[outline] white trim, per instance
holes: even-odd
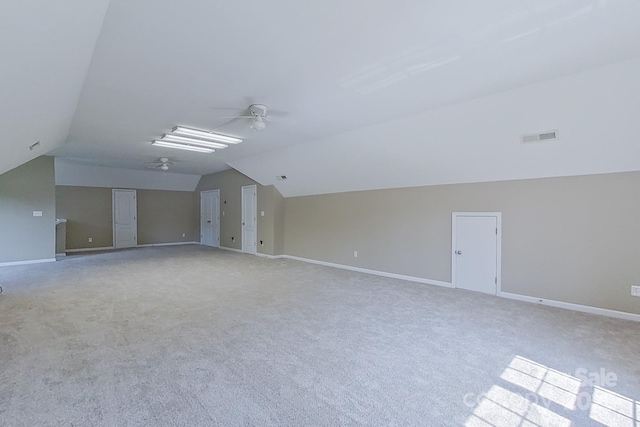
[[[242,250],[238,249],[221,246],[217,248],[219,249],[234,252],[239,253],[243,253]],[[205,246],[207,245],[202,245]]]
[[[499,295],[501,292],[501,269],[502,247],[502,217],[501,212],[452,212],[452,220],[451,231],[452,235],[451,242],[451,288],[457,288],[456,283],[456,278],[457,260],[455,243],[457,238],[456,233],[456,221],[457,217],[466,217],[470,216],[477,217],[495,217],[496,219],[497,234],[496,259],[496,291],[494,295]]]
[[[167,246],[187,245],[200,244],[200,242],[190,241],[188,242],[176,242],[168,243],[146,244],[138,245],[133,247],[121,248],[115,248],[114,246],[104,247],[81,248],[79,249],[67,249],[66,252],[69,253],[85,252],[102,251],[110,251],[118,249],[127,249],[148,247]]]
[[[282,259],[288,257],[285,255],[270,255],[256,252],[258,253],[254,254],[259,257],[270,259]]]
[[[7,262],[0,263],[0,267],[11,266],[23,265],[36,264],[43,263],[56,262],[56,258],[50,258],[46,259],[40,259],[23,261]]]
[[[581,305],[577,304],[553,300],[539,298],[505,292],[501,292],[497,295],[503,298],[553,307],[586,313],[633,321],[640,322],[640,314],[637,314],[613,310],[590,306]]]
[[[62,252],[64,253],[56,253],[55,256],[58,257],[64,257],[66,256],[66,252]]]
[[[640,322],[640,314],[637,314],[570,303],[504,292],[500,291],[497,295],[497,297],[548,306],[596,315],[604,316],[626,320]],[[451,283],[385,272],[332,263],[288,255],[281,255],[273,257],[288,259],[326,266],[392,278],[445,287],[453,288]]]
[[[200,244],[199,242],[191,241],[187,242],[179,242],[165,243],[147,244],[137,245],[137,247],[154,247],[169,246],[190,245],[196,244]]]
[[[100,251],[106,251],[115,249],[113,245],[108,247],[97,247],[87,248],[71,249],[67,249],[66,252],[69,253],[85,252]]]
[[[284,258],[299,261],[315,264],[348,270],[385,277],[403,280],[420,283],[444,287],[451,288],[451,283],[434,280],[386,272],[362,268],[339,264],[321,261],[288,255],[281,255],[280,258]]]

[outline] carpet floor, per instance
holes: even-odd
[[[640,426],[640,327],[637,323],[513,301],[490,296],[379,277],[283,259],[272,260],[194,245],[135,249],[70,257],[55,263],[0,268],[0,379],[0,426],[110,426],[313,425],[538,426]]]

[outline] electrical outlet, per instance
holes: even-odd
[[[636,297],[640,297],[640,285],[632,285],[631,288],[631,295]]]
[[[358,251],[354,251],[353,254],[353,255],[356,259],[358,256]]]
[[[93,241],[92,237],[89,237],[88,240],[89,243],[92,243]]]
[[[183,238],[186,237],[186,233],[182,233],[182,236]]]

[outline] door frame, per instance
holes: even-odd
[[[135,210],[134,211],[135,231],[134,235],[135,245],[131,247],[137,247],[138,245],[137,234],[138,230],[137,209],[137,190],[133,189],[112,189],[112,230],[113,248],[118,248],[117,244],[116,235],[116,192],[120,191],[129,192],[133,193],[135,202],[134,206]]]
[[[200,244],[202,244],[203,236],[204,236],[202,227],[203,223],[203,206],[202,202],[204,194],[209,193],[217,193],[217,199],[218,211],[214,213],[214,220],[216,224],[218,232],[218,237],[217,242],[213,242],[215,243],[209,247],[220,247],[220,237],[221,233],[220,224],[220,189],[215,189],[213,190],[206,190],[200,192],[200,233],[201,237],[200,240]]]
[[[457,288],[456,280],[457,260],[456,252],[457,230],[457,218],[462,217],[495,217],[496,219],[497,234],[496,255],[496,276],[497,280],[496,287],[496,291],[495,295],[501,295],[501,270],[502,238],[502,212],[452,212],[452,229],[451,252],[451,282],[452,288]]]
[[[254,183],[254,185],[246,185],[241,187],[241,224],[242,224],[244,219],[245,211],[245,199],[244,195],[245,189],[253,188],[254,194],[255,195],[254,208],[255,228],[255,241],[256,239],[255,251],[249,252],[245,250],[245,226],[241,225],[241,249],[242,253],[257,254],[257,239],[258,235],[257,212],[257,187]]]

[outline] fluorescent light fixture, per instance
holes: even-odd
[[[170,134],[165,134],[160,140],[164,141],[187,144],[191,144],[203,146],[213,148],[223,149],[228,147],[228,145],[220,143],[208,141],[187,137]]]
[[[203,130],[194,129],[188,128],[181,126],[177,126],[173,128],[172,133],[194,137],[209,140],[232,144],[242,143],[240,142],[244,141],[240,138],[215,133]]]
[[[187,145],[183,143],[175,143],[164,141],[159,140],[155,140],[150,144],[162,147],[172,148],[205,153],[212,153],[216,150],[209,148],[195,146]]]

